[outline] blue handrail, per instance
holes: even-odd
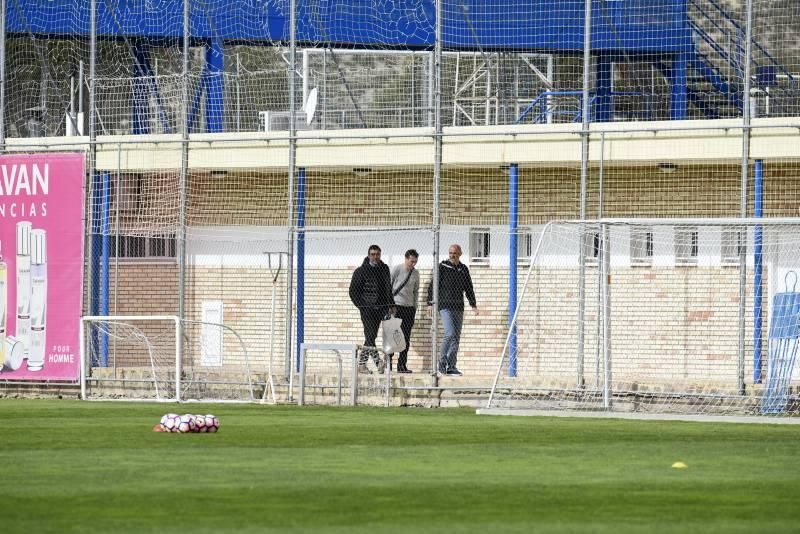
[[[538,107],[545,105],[546,107],[548,97],[572,96],[575,97],[582,96],[582,91],[544,91],[537,96],[520,114],[514,124],[519,124],[533,111]],[[575,108],[564,109],[546,108],[537,114],[532,122],[536,124],[542,123],[544,119],[547,115],[569,115],[573,116],[572,122],[579,122],[582,118],[582,114],[581,110],[582,104],[579,102]],[[658,97],[658,95],[644,92],[620,91],[612,91],[602,94],[598,94],[595,92],[590,92],[589,108],[591,110],[593,105],[599,97],[618,97],[622,96],[651,97]],[[649,109],[649,115],[652,116],[652,109]]]
[[[690,26],[707,44],[733,67],[741,79],[744,75],[743,68],[740,61],[731,57],[731,55],[718,43],[703,29],[693,21],[689,21]]]
[[[754,38],[751,43],[777,68],[784,74],[786,75],[791,82],[795,82],[795,77],[782,65],[757,41]],[[744,33],[745,29],[729,15],[727,11],[723,8],[714,0],[707,0],[716,10],[720,14],[736,28],[739,32]],[[709,20],[713,22],[714,20],[699,4],[696,0],[690,0],[691,4],[697,8]],[[729,35],[732,32],[726,32],[721,29],[719,29]]]

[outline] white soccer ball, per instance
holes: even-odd
[[[178,427],[178,432],[185,433],[191,432],[193,425],[194,427],[193,417],[189,414],[185,414],[177,418],[178,424],[177,429]]]
[[[167,432],[178,432],[178,427],[180,423],[180,420],[178,416],[174,414],[167,414],[162,420],[162,425],[163,429]]]
[[[205,421],[208,432],[213,433],[218,431],[219,427],[219,421],[214,415],[208,414],[205,417]]]
[[[202,433],[209,432],[206,424],[205,415],[195,415],[195,432]]]
[[[193,414],[186,414],[184,415],[189,417],[190,431],[191,432],[196,432],[196,416]]]

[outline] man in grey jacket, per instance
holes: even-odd
[[[392,268],[391,277],[393,298],[396,305],[396,317],[402,320],[401,328],[406,342],[406,348],[399,355],[397,363],[397,372],[406,374],[413,372],[407,368],[407,356],[410,345],[411,333],[414,324],[419,293],[420,274],[415,268],[419,254],[415,249],[410,249],[405,252],[405,262]]]

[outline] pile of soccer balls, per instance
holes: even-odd
[[[213,433],[218,431],[219,427],[219,420],[213,415],[199,415],[187,414],[181,415],[169,413],[163,416],[159,424],[154,427],[154,431],[160,432],[179,433]]]

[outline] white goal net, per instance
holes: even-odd
[[[249,402],[261,399],[265,386],[271,382],[261,369],[252,369],[246,345],[237,332],[224,324],[179,319],[174,316],[108,316],[104,317],[84,317],[81,322],[81,389],[83,398],[174,401],[238,401]]]
[[[520,279],[517,309],[502,352],[487,408],[548,410],[597,410],[623,412],[734,415],[795,415],[800,410],[798,352],[800,337],[800,221],[792,219],[620,219],[597,222],[557,222],[546,225],[534,239],[534,252]]]

